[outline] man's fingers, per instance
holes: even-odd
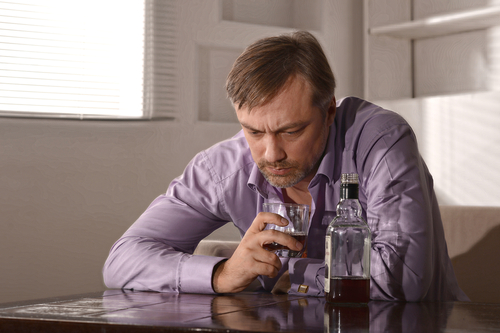
[[[215,292],[237,292],[242,290],[252,282],[259,275],[269,276],[271,278],[276,277],[283,265],[275,253],[268,251],[263,248],[266,244],[276,243],[285,246],[294,251],[300,251],[302,248],[302,244],[286,233],[275,230],[265,230],[267,224],[273,224],[283,227],[289,224],[289,221],[277,214],[266,212],[261,212],[257,216],[241,241],[236,250],[230,258],[216,269],[213,275],[213,283]]]
[[[280,270],[282,266],[282,264],[278,257],[273,253],[262,249],[254,254],[254,259],[256,263],[254,267],[254,273],[257,275],[264,275],[272,278],[276,276]]]
[[[262,212],[257,215],[250,227],[247,231],[248,232],[255,234],[264,230],[267,224],[274,224],[280,226],[286,226],[290,222],[284,218],[277,214],[273,213],[266,212]]]
[[[259,275],[268,276],[269,278],[273,278],[277,276],[280,269],[272,265],[265,265],[263,264],[261,271]]]
[[[274,230],[265,230],[258,235],[261,246],[265,247],[265,245],[275,243],[285,246],[294,251],[299,251],[303,249],[303,245],[292,236],[283,232],[278,231]]]

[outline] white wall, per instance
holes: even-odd
[[[416,133],[419,143],[420,150],[434,178],[436,194],[441,205],[486,206],[500,206],[500,94],[496,92],[477,93],[388,101],[379,101],[378,104],[396,111],[408,120]]]
[[[500,206],[500,176],[497,169],[500,165],[500,26],[497,21],[487,26],[480,25],[490,21],[478,15],[475,30],[463,21],[456,21],[441,30],[430,22],[451,22],[449,15],[457,17],[471,17],[475,10],[487,13],[486,6],[499,6],[500,0],[451,1],[443,0],[365,0],[366,10],[365,23],[368,28],[394,27],[404,22],[406,26],[414,19],[431,29],[414,30],[415,35],[365,33],[365,96],[379,104],[402,114],[410,123],[416,132],[421,152],[435,180],[435,187],[440,205]],[[456,15],[457,11],[469,10],[466,14]]]
[[[0,303],[21,300],[103,290],[101,269],[110,247],[147,207],[155,197],[166,191],[170,181],[182,172],[183,168],[196,152],[236,133],[238,129],[237,124],[204,124],[186,125],[164,121],[127,121],[123,122],[107,121],[77,121],[14,119],[0,118],[0,285]]]

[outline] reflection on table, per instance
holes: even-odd
[[[0,305],[0,332],[73,331],[78,328],[85,331],[128,332],[142,332],[154,327],[155,331],[170,331],[187,332],[203,329],[215,332],[278,332],[413,332],[459,332],[500,330],[500,304],[454,303],[432,303],[378,302],[372,301],[366,306],[353,305],[347,306],[337,306],[326,303],[323,298],[303,297],[262,293],[245,293],[229,295],[172,294],[166,293],[109,290],[105,292],[35,301]]]

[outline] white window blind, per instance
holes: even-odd
[[[168,0],[162,5],[152,0],[123,1],[119,0],[0,0],[0,115],[87,118],[153,118],[158,104],[158,116],[170,116],[173,104],[154,97],[161,93],[168,100],[170,93],[166,97],[168,88],[156,83],[170,71],[172,66],[165,66],[160,61],[169,61],[168,56],[158,57],[158,41],[165,41],[165,32],[170,28],[158,26],[159,20],[154,19],[155,8],[160,9],[157,14],[164,24],[169,12],[156,7],[168,7]],[[161,67],[158,72],[153,66]],[[161,66],[168,68],[162,71]]]

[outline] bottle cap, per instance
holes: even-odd
[[[342,174],[341,177],[341,183],[344,184],[359,184],[358,179],[358,174],[354,173],[349,173],[351,174]]]

